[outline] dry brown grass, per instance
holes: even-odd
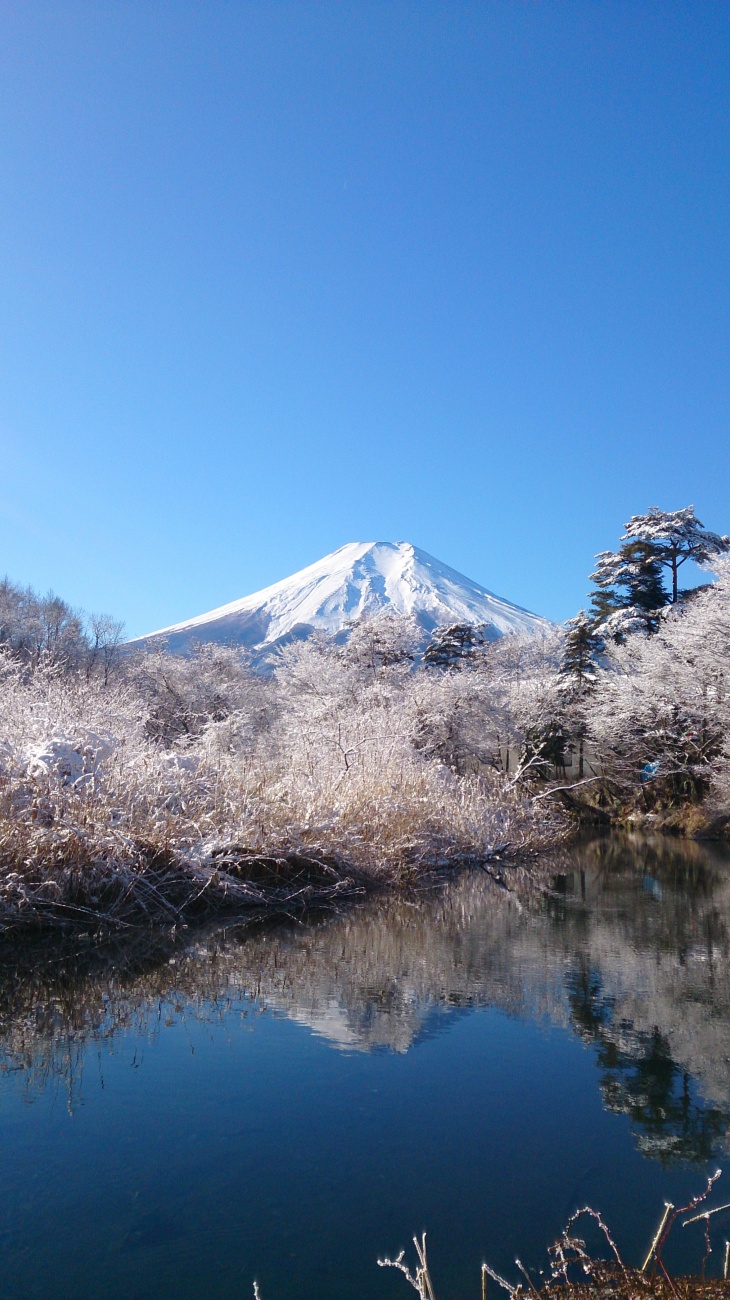
[[[28,676],[6,659],[0,666],[2,697],[0,720],[0,930],[71,923],[120,927],[182,921],[218,912],[268,908],[291,911],[332,902],[385,885],[400,887],[470,862],[488,863],[506,844],[510,853],[539,847],[559,831],[553,814],[538,808],[496,774],[463,777],[417,751],[394,729],[392,713],[329,715],[308,733],[301,718],[243,748],[230,742],[231,726],[208,728],[177,752],[166,749],[144,729],[144,711],[132,687],[74,680],[51,670]]]
[[[679,1207],[667,1202],[641,1268],[626,1266],[611,1234],[600,1213],[587,1206],[574,1213],[560,1236],[549,1248],[551,1266],[548,1280],[535,1283],[519,1259],[515,1263],[524,1280],[514,1285],[483,1263],[481,1272],[481,1298],[486,1300],[489,1281],[495,1283],[516,1300],[594,1300],[723,1300],[730,1295],[730,1241],[724,1241],[722,1278],[709,1278],[704,1274],[711,1251],[710,1222],[714,1215],[730,1209],[728,1204],[698,1209],[705,1203],[721,1174],[719,1170],[708,1179],[705,1189],[688,1203]],[[704,1251],[699,1275],[671,1277],[664,1262],[663,1253],[672,1230],[680,1223],[683,1228],[701,1224],[704,1230]],[[395,1260],[378,1260],[378,1265],[399,1270],[421,1300],[437,1300],[427,1260],[426,1237],[424,1233],[421,1239],[413,1238],[416,1260],[412,1271],[402,1250]],[[595,1258],[589,1254],[585,1240],[577,1234],[576,1225],[583,1218],[590,1218],[601,1231],[610,1256],[608,1260]]]

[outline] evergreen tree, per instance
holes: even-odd
[[[591,579],[598,589],[592,596],[594,625],[604,623],[611,615],[621,610],[634,610],[650,632],[658,626],[658,613],[668,602],[668,595],[662,582],[662,566],[651,545],[644,541],[624,540],[618,552],[605,551],[596,556],[597,564]]]
[[[594,620],[583,610],[567,623],[563,652],[559,672],[570,688],[570,710],[573,734],[578,740],[579,754],[578,777],[584,777],[584,759],[587,730],[586,699],[595,685],[597,661],[605,648],[604,638],[597,632]]]
[[[672,604],[679,600],[678,580],[678,568],[690,558],[700,565],[730,550],[730,537],[716,534],[705,529],[701,521],[696,517],[693,505],[680,510],[667,512],[651,507],[645,514],[633,515],[626,525],[626,531],[621,541],[639,543],[648,547],[657,563],[661,566],[668,568],[672,576]]]
[[[594,629],[601,627],[621,609],[624,608],[621,598],[616,590],[610,587],[596,587],[590,594],[590,603],[588,616]]]
[[[693,505],[678,511],[666,512],[652,506],[646,513],[633,516],[626,524],[619,551],[603,551],[596,556],[597,564],[591,580],[597,585],[591,597],[591,615],[594,626],[620,643],[629,631],[655,632],[659,625],[659,611],[670,603],[675,603],[688,593],[680,593],[678,586],[678,568],[689,559],[703,564],[730,550],[730,538],[709,532],[695,514]],[[672,578],[671,597],[663,586],[663,569],[668,569]]]
[[[604,640],[597,631],[593,619],[584,611],[580,611],[578,615],[566,623],[566,633],[559,673],[571,682],[581,694],[595,682],[595,671],[597,662],[605,647]]]

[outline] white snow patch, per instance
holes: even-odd
[[[114,742],[91,731],[71,738],[64,736],[51,736],[31,746],[25,753],[26,769],[30,777],[51,776],[65,785],[77,785],[92,778],[101,762],[112,753]]]

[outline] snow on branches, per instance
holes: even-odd
[[[620,643],[633,633],[654,634],[659,626],[663,611],[669,604],[676,605],[682,595],[678,586],[678,570],[689,559],[700,565],[707,565],[730,549],[730,538],[708,531],[696,516],[693,505],[677,511],[662,511],[653,506],[645,513],[632,516],[626,524],[619,551],[600,551],[591,580],[596,585],[591,597],[593,624],[607,640]],[[671,594],[665,590],[663,579],[665,569],[671,574]]]
[[[690,558],[702,566],[730,550],[730,537],[709,531],[695,515],[694,505],[676,511],[662,511],[653,506],[644,514],[633,515],[627,523],[623,541],[634,541],[649,547],[657,562],[670,570],[672,577],[672,604],[678,601],[678,568]]]
[[[591,706],[589,734],[601,753],[604,770],[622,783],[661,781],[667,798],[698,798],[710,790],[730,790],[730,563],[730,556],[712,560],[718,581],[689,601],[671,607],[654,637],[631,637],[611,651],[604,672],[600,673]]]

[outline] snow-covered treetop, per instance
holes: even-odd
[[[696,515],[694,505],[675,511],[662,511],[657,507],[652,507],[645,513],[632,516],[625,526],[626,531],[622,540],[634,539],[656,544],[667,549],[673,549],[687,558],[691,557],[701,562],[713,555],[726,551],[730,548],[730,537],[717,534],[706,529]]]
[[[637,541],[649,545],[658,562],[671,570],[673,583],[672,599],[675,603],[678,597],[677,580],[677,569],[689,558],[700,564],[706,563],[716,556],[730,550],[730,537],[717,534],[706,529],[695,513],[694,505],[676,511],[662,511],[657,507],[651,507],[646,513],[634,515],[627,523],[623,541]]]
[[[622,638],[633,624],[625,616],[627,610],[637,617],[644,631],[656,631],[659,612],[670,603],[676,604],[679,598],[678,568],[690,558],[699,564],[706,564],[730,549],[730,538],[708,531],[697,517],[693,505],[676,511],[663,511],[653,506],[645,513],[632,516],[626,524],[619,551],[603,551],[596,556],[596,566],[591,578],[598,590],[592,594],[595,623],[609,636]],[[663,570],[669,570],[672,579],[670,596],[664,587]]]

